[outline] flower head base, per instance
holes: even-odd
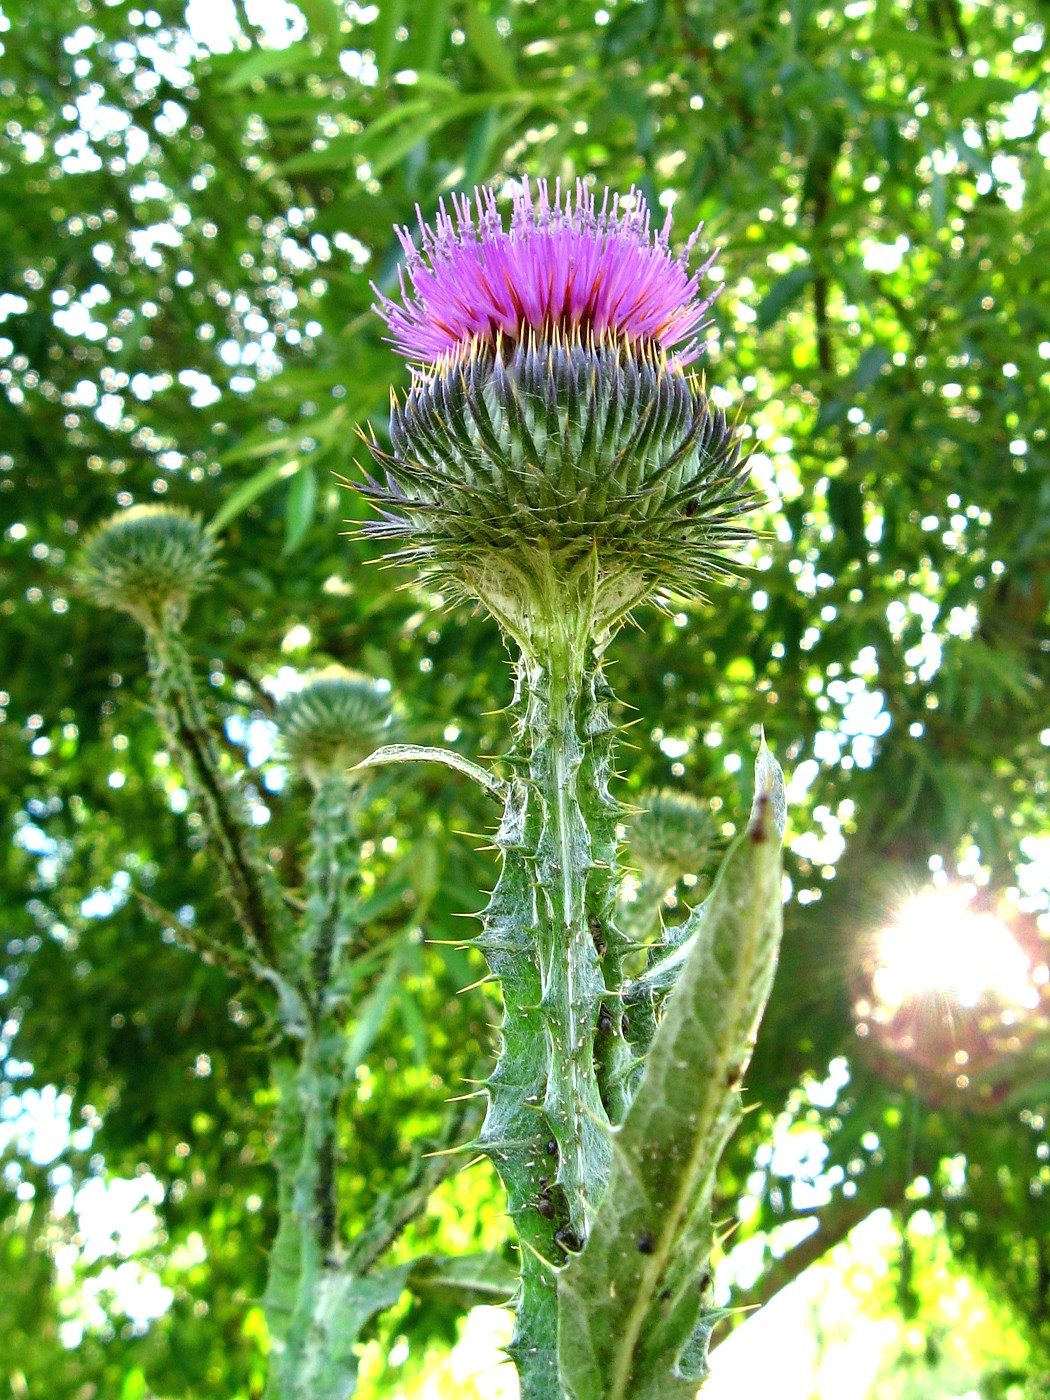
[[[600,343],[607,340],[675,350],[675,361],[683,366],[696,359],[704,347],[697,337],[717,290],[701,300],[699,287],[712,259],[691,276],[686,268],[699,228],[676,259],[669,249],[671,214],[654,236],[646,200],[633,190],[627,201],[605,189],[601,204],[580,180],[573,195],[556,184],[552,201],[546,180],[539,180],[534,201],[527,177],[514,201],[510,230],[505,231],[492,189],[476,189],[473,206],[468,195],[452,195],[453,218],[441,203],[433,232],[420,220],[422,255],[416,250],[409,228],[396,230],[406,254],[411,294],[401,273],[402,305],[380,294],[377,309],[389,326],[391,343],[407,358],[431,364],[475,352],[478,346],[520,340],[528,328],[537,333],[580,331]]]
[[[217,571],[218,540],[205,529],[199,516],[181,508],[164,505],[141,505],[120,512],[99,526],[86,541],[76,574],[79,587],[99,605],[128,613],[147,629],[166,625],[181,626],[189,601],[211,583]]]
[[[568,617],[578,635],[607,636],[634,606],[661,592],[700,596],[703,581],[729,573],[725,555],[750,538],[739,517],[753,504],[736,434],[684,364],[700,352],[696,334],[710,301],[697,299],[699,279],[669,253],[666,228],[653,239],[645,203],[638,199],[627,213],[607,191],[600,205],[580,184],[573,201],[541,183],[535,203],[525,185],[506,234],[489,190],[477,194],[478,233],[467,200],[456,200],[457,225],[442,210],[436,234],[424,229],[426,260],[412,251],[408,272],[415,294],[402,307],[384,299],[380,309],[399,348],[417,359],[408,396],[391,404],[391,451],[366,438],[384,473],[361,487],[383,516],[365,531],[404,542],[399,558],[418,563],[444,590],[479,598],[520,643]]]
[[[280,735],[281,751],[314,787],[318,787],[326,775],[337,773],[344,775],[371,752],[389,733],[392,722],[392,708],[389,692],[382,690],[371,678],[334,664],[309,676],[303,688],[286,696],[277,706],[275,718]]]

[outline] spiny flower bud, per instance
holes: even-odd
[[[632,607],[659,592],[699,595],[704,580],[727,574],[725,555],[750,537],[739,518],[753,503],[736,435],[686,366],[705,348],[696,335],[714,296],[699,299],[700,271],[690,277],[684,267],[696,234],[677,260],[668,247],[669,221],[654,237],[645,200],[633,193],[626,209],[607,190],[601,207],[580,182],[573,196],[541,183],[534,203],[527,182],[515,200],[510,232],[505,231],[491,190],[477,192],[476,212],[467,198],[454,198],[455,221],[442,209],[434,232],[423,226],[421,256],[401,229],[413,294],[402,284],[403,306],[381,296],[378,308],[399,351],[419,359],[406,399],[392,403],[390,452],[369,441],[385,473],[362,488],[383,515],[367,532],[403,541],[401,554],[453,591],[478,596],[521,639],[535,620],[586,610],[594,634],[610,631]]]
[[[631,858],[653,882],[669,887],[685,873],[700,874],[711,858],[716,840],[716,831],[708,806],[687,792],[674,789],[662,789],[644,792],[639,799],[640,810],[629,827],[628,842]]]
[[[183,508],[164,505],[139,505],[120,512],[96,528],[85,543],[76,573],[78,586],[99,605],[128,613],[147,629],[168,625],[181,626],[190,599],[210,585],[217,571],[218,540],[205,529],[200,517]]]
[[[381,689],[373,679],[334,664],[309,676],[303,688],[284,697],[276,707],[275,720],[280,734],[281,752],[315,787],[330,773],[351,769],[371,752],[389,733],[392,722],[392,706],[389,692]]]

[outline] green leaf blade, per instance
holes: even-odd
[[[585,1250],[566,1267],[559,1281],[561,1301],[559,1356],[562,1383],[572,1400],[691,1400],[704,1370],[704,1347],[692,1343],[707,1325],[701,1304],[704,1274],[711,1246],[710,1199],[718,1160],[741,1115],[739,1085],[773,980],[781,930],[781,840],[784,817],[784,779],[764,745],[756,767],[756,797],[749,827],[731,848],[709,899],[695,917],[695,938],[653,1045],[635,1101],[613,1143],[613,1168]]]
[[[308,463],[303,465],[292,481],[286,505],[285,529],[286,533],[283,555],[287,556],[294,552],[304,540],[315,518],[318,499],[318,480],[315,468]]]

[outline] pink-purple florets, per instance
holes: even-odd
[[[700,231],[694,232],[677,258],[669,248],[671,214],[654,234],[648,204],[634,189],[628,202],[605,188],[600,205],[581,180],[563,195],[559,181],[551,194],[546,180],[539,180],[534,198],[527,177],[514,197],[509,230],[505,230],[494,191],[484,186],[473,197],[453,194],[451,216],[442,201],[432,230],[419,214],[421,250],[417,250],[407,226],[396,230],[406,254],[407,276],[401,270],[401,303],[379,294],[376,309],[388,325],[390,342],[407,358],[429,365],[462,352],[478,342],[494,345],[500,338],[516,343],[527,329],[658,346],[681,367],[695,360],[704,349],[705,317],[718,288],[701,297],[701,282],[714,257],[690,275],[686,266]]]

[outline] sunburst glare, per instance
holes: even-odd
[[[996,914],[972,907],[970,892],[964,889],[929,890],[910,899],[897,913],[895,920],[878,933],[872,984],[877,1001],[890,1012],[935,994],[961,1007],[974,1008],[989,995],[1014,1006],[1031,1007],[1037,998],[1031,982],[1031,962],[1008,927]]]

